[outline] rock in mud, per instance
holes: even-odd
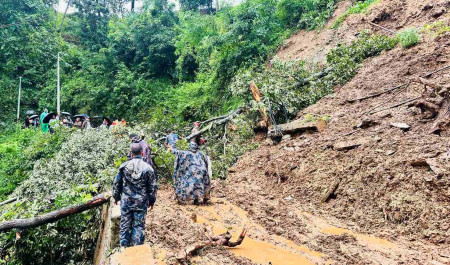
[[[438,8],[432,13],[432,17],[436,19],[437,18],[438,18],[443,15],[446,11],[446,9],[444,8]]]
[[[365,142],[361,139],[357,139],[359,140],[349,141],[345,141],[339,142],[333,145],[333,149],[337,151],[341,151],[350,150],[358,147],[362,145]]]
[[[408,124],[404,123],[391,123],[391,126],[394,127],[402,129],[403,131],[407,131],[411,128],[410,127]]]
[[[359,129],[357,128],[365,129],[378,124],[377,122],[371,119],[364,119],[362,120],[358,123],[358,124],[354,126],[354,129]]]

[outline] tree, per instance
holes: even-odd
[[[199,7],[201,6],[205,6],[209,8],[210,10],[212,7],[212,0],[179,0],[181,7],[185,10],[193,11],[198,10]]]

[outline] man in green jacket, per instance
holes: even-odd
[[[42,132],[46,133],[49,129],[49,124],[47,123],[43,123],[43,119],[47,116],[48,112],[48,109],[44,109],[44,110],[43,114],[42,112],[40,116],[41,126]]]

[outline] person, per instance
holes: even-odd
[[[79,117],[77,117],[75,122],[74,125],[76,128],[81,129],[82,125],[81,118]]]
[[[190,142],[193,142],[199,145],[203,144],[205,141],[201,134],[200,134],[195,137],[191,138]],[[193,128],[191,132],[191,135],[197,134],[200,130],[199,131],[200,126],[200,122],[198,121],[197,121],[193,123]]]
[[[46,131],[47,133],[49,129],[49,125],[48,123],[44,123],[43,120],[47,115],[48,113],[48,109],[45,108],[43,112],[40,116],[40,120],[42,132],[46,133]]]
[[[30,122],[30,118],[27,114],[25,121],[25,128],[29,128],[31,123]]]
[[[54,133],[55,128],[59,126],[59,121],[55,115],[52,115],[52,116],[49,122],[49,127],[50,133]]]
[[[148,207],[152,210],[156,200],[156,196],[158,187],[157,182],[157,178],[152,167],[147,163],[143,161],[142,156],[143,151],[141,145],[133,143],[130,149],[132,159],[124,163],[120,166],[119,171],[114,180],[113,185],[113,197],[116,204],[120,200],[121,213],[119,238],[121,247],[126,247],[140,245],[144,244],[145,230],[145,223]]]
[[[155,172],[156,175],[156,169],[151,157],[151,149],[148,143],[144,140],[145,136],[145,135],[142,131],[140,137],[136,134],[130,134],[129,137],[131,144],[136,143],[137,143],[141,146],[143,150],[143,154],[142,156],[144,161],[151,165]],[[128,159],[131,159],[131,152],[127,155]]]
[[[40,124],[39,119],[38,117],[37,117],[33,119],[33,126],[35,127],[39,127]]]
[[[172,131],[172,129],[169,129],[167,132],[168,135],[166,136],[165,143],[164,143],[167,148],[170,144],[173,148],[176,148],[176,143],[177,143],[179,138],[177,134]]]
[[[198,145],[194,142],[189,142],[189,150],[186,151],[178,150],[169,145],[169,149],[175,156],[173,179],[175,194],[178,203],[183,204],[192,200],[197,205],[202,199],[204,204],[210,200],[210,193],[211,185],[210,181],[211,173],[211,163],[209,157],[199,150]]]
[[[127,124],[126,120],[123,118],[121,120],[121,124],[124,126],[128,125]]]
[[[83,130],[87,129],[91,129],[92,127],[90,122],[90,118],[88,117],[87,116],[82,124],[82,128]]]
[[[101,128],[107,128],[109,124],[107,119],[104,119],[100,127]]]

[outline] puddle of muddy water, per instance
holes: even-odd
[[[319,258],[324,254],[313,251],[304,246],[297,246],[294,242],[278,236],[273,237],[273,241],[280,243],[277,245],[264,241],[254,239],[247,235],[242,244],[234,248],[228,248],[228,250],[238,256],[247,258],[256,263],[261,264],[286,265],[299,265],[316,264],[309,257]],[[268,235],[267,231],[262,227],[249,220],[246,211],[224,200],[213,199],[214,206],[206,206],[183,209],[190,214],[195,213],[197,217],[196,222],[210,226],[214,234],[218,235],[229,231],[233,234],[233,238],[237,238],[242,227],[252,228],[261,234]],[[226,224],[226,220],[232,220],[240,225],[230,226],[230,224]]]

